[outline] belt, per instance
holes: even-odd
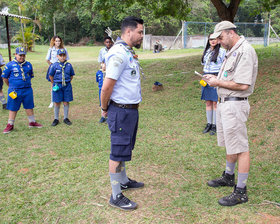
[[[223,98],[219,97],[218,100],[219,103],[224,103],[226,101],[242,101],[247,100],[247,97],[225,97]]]
[[[139,105],[140,104],[119,104],[111,100],[110,103],[111,104],[117,107],[127,109],[138,109]]]

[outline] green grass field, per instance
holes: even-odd
[[[142,82],[143,101],[139,109],[140,121],[136,145],[132,161],[127,164],[127,174],[133,179],[145,182],[145,188],[141,190],[125,191],[125,195],[139,204],[139,209],[127,213],[111,207],[107,204],[111,193],[108,171],[108,158],[110,150],[109,130],[105,124],[99,124],[100,112],[98,100],[98,88],[94,78],[98,67],[97,58],[100,47],[67,47],[76,75],[73,80],[74,101],[70,105],[70,119],[74,125],[68,126],[62,123],[54,128],[50,126],[53,119],[53,110],[48,108],[50,101],[50,85],[45,79],[47,64],[45,60],[48,46],[36,46],[35,52],[28,53],[27,60],[33,64],[35,76],[33,83],[35,102],[35,115],[38,121],[45,126],[41,129],[29,129],[27,118],[23,109],[19,110],[15,125],[15,131],[7,135],[0,133],[0,223],[114,223],[280,223],[280,207],[270,202],[280,203],[280,140],[279,90],[280,80],[280,48],[274,45],[273,47],[256,49],[259,56],[259,73],[254,94],[250,97],[251,111],[248,123],[248,130],[251,152],[251,168],[248,183],[249,202],[230,208],[219,206],[217,202],[219,198],[232,192],[232,188],[219,188],[215,189],[207,187],[206,181],[221,175],[225,167],[225,150],[217,146],[216,137],[201,133],[206,123],[205,104],[200,99],[200,87],[198,78],[194,75],[193,70],[201,71],[200,58],[203,49],[191,50],[174,50],[157,54],[145,51],[138,52],[146,77]],[[0,109],[0,131],[5,128],[9,113]],[[151,92],[154,81],[163,82],[164,90],[160,92]],[[7,63],[7,50],[0,49]],[[7,86],[4,90],[6,95]]]

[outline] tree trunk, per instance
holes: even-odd
[[[234,18],[237,12],[239,4],[240,4],[241,0],[231,0],[229,5],[227,7],[225,4],[222,0],[211,0],[212,3],[216,9],[219,16],[221,20],[221,21],[226,20],[231,21],[229,22],[234,22]]]
[[[35,35],[35,25],[36,25],[34,22],[33,31],[33,40],[32,43],[34,52],[35,50],[35,39],[34,41]],[[35,22],[36,20],[37,12],[37,8],[36,10],[35,15]]]
[[[55,19],[55,15],[53,15],[53,22],[54,32],[54,36],[56,36],[56,28]]]

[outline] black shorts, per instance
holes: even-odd
[[[117,107],[111,104],[108,109],[108,117],[107,121],[109,129],[111,132],[111,150],[110,159],[114,161],[131,161],[132,151],[135,144],[138,125],[139,114],[138,113],[138,109],[126,109]]]

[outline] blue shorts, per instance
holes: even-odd
[[[67,86],[62,87],[62,83],[54,83],[53,86],[58,85],[59,89],[58,91],[52,91],[53,95],[53,102],[59,103],[60,102],[68,102],[73,101],[73,95],[71,82],[67,82],[66,85]]]
[[[0,77],[0,90],[4,89],[3,88],[3,80],[1,76]]]
[[[30,87],[26,88],[22,88],[18,89],[12,88],[8,88],[8,94],[7,99],[8,97],[7,104],[7,109],[11,111],[18,111],[20,108],[22,102],[24,109],[32,109],[34,108],[33,89]],[[10,92],[11,92],[14,91],[17,93],[17,98],[13,99],[9,96]]]
[[[114,161],[131,161],[132,151],[135,144],[138,125],[139,114],[137,109],[126,109],[115,107],[117,106],[110,105],[108,109],[108,117],[107,121],[109,129],[111,132],[111,150],[110,159]]]

